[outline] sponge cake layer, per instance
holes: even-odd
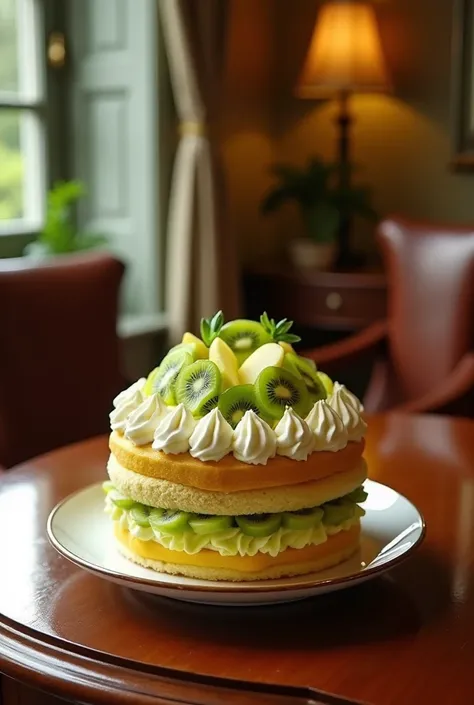
[[[341,474],[351,470],[356,466],[364,450],[364,441],[348,443],[347,447],[337,452],[321,451],[313,452],[305,461],[300,462],[280,456],[270,459],[266,465],[250,465],[239,461],[229,454],[217,462],[203,462],[194,458],[188,453],[170,455],[152,449],[151,445],[137,446],[114,431],[109,440],[110,450],[122,467],[148,478],[170,481],[196,489],[228,493],[279,487],[317,480],[336,474]]]
[[[349,493],[364,482],[367,477],[367,465],[363,458],[358,459],[351,469],[318,480],[279,487],[251,490],[229,493],[200,490],[167,480],[156,479],[138,474],[121,466],[117,459],[111,454],[108,464],[108,474],[115,487],[126,496],[145,505],[168,509],[177,509],[187,512],[221,515],[237,515],[255,513],[268,513],[290,511],[316,506]]]

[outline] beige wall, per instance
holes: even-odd
[[[382,214],[397,211],[413,217],[474,223],[474,174],[454,174],[449,167],[451,152],[450,117],[450,77],[453,0],[386,0],[376,5],[395,90],[392,96],[356,96],[352,104],[355,121],[353,136],[353,158],[361,166],[360,177],[373,186],[375,203]],[[229,76],[229,91],[234,83],[240,87],[225,111],[226,130],[224,148],[230,180],[232,214],[245,263],[258,262],[263,255],[269,257],[282,252],[286,239],[300,229],[297,213],[289,209],[267,221],[258,216],[258,202],[268,183],[267,164],[273,159],[302,163],[312,153],[331,158],[335,147],[334,104],[300,100],[293,97],[293,89],[313,28],[318,4],[316,0],[234,0],[231,54],[235,72]],[[356,240],[360,246],[371,250],[373,234],[366,227],[357,229]],[[243,44],[244,38],[255,43],[250,53]]]
[[[226,168],[231,227],[233,227],[243,261],[247,263],[272,248],[273,232],[272,224],[262,221],[258,213],[259,199],[269,183],[268,167],[274,159],[272,130],[274,94],[274,42],[275,0],[230,0],[229,39],[220,125],[223,155]]]

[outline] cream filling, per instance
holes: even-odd
[[[121,527],[127,530],[135,537],[143,541],[153,541],[170,550],[183,551],[191,556],[205,549],[218,552],[222,556],[253,556],[260,552],[274,557],[288,548],[300,549],[312,545],[318,545],[324,543],[328,537],[350,528],[358,522],[360,517],[364,515],[364,510],[356,504],[354,516],[338,525],[327,526],[323,523],[311,528],[303,530],[294,530],[281,527],[278,531],[266,537],[253,537],[243,534],[239,528],[233,528],[212,534],[202,535],[195,534],[192,530],[173,535],[162,533],[150,527],[142,527],[135,522],[128,511],[116,507],[110,498],[106,496],[105,503],[105,510],[111,517],[113,521],[118,521]]]

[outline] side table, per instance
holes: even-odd
[[[258,318],[262,311],[277,312],[279,317],[286,317],[295,321],[296,325],[339,331],[353,332],[363,328],[376,321],[385,318],[387,302],[387,287],[385,275],[379,271],[335,272],[324,272],[297,270],[289,268],[272,268],[249,272],[244,275],[244,289],[248,316]]]

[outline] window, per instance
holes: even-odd
[[[161,311],[161,261],[159,183],[159,146],[158,73],[164,69],[159,61],[157,2],[151,0],[0,0],[0,256],[20,256],[25,246],[42,228],[47,188],[57,181],[75,179],[83,182],[86,192],[75,213],[78,230],[107,236],[107,249],[125,260],[127,267],[122,308],[127,314],[153,316]],[[61,61],[56,61],[52,51],[56,43],[61,59],[61,46],[64,53]]]
[[[45,82],[43,41],[42,0],[0,0],[0,235],[7,234],[35,232],[42,225],[46,185],[46,131],[44,122],[45,108]]]

